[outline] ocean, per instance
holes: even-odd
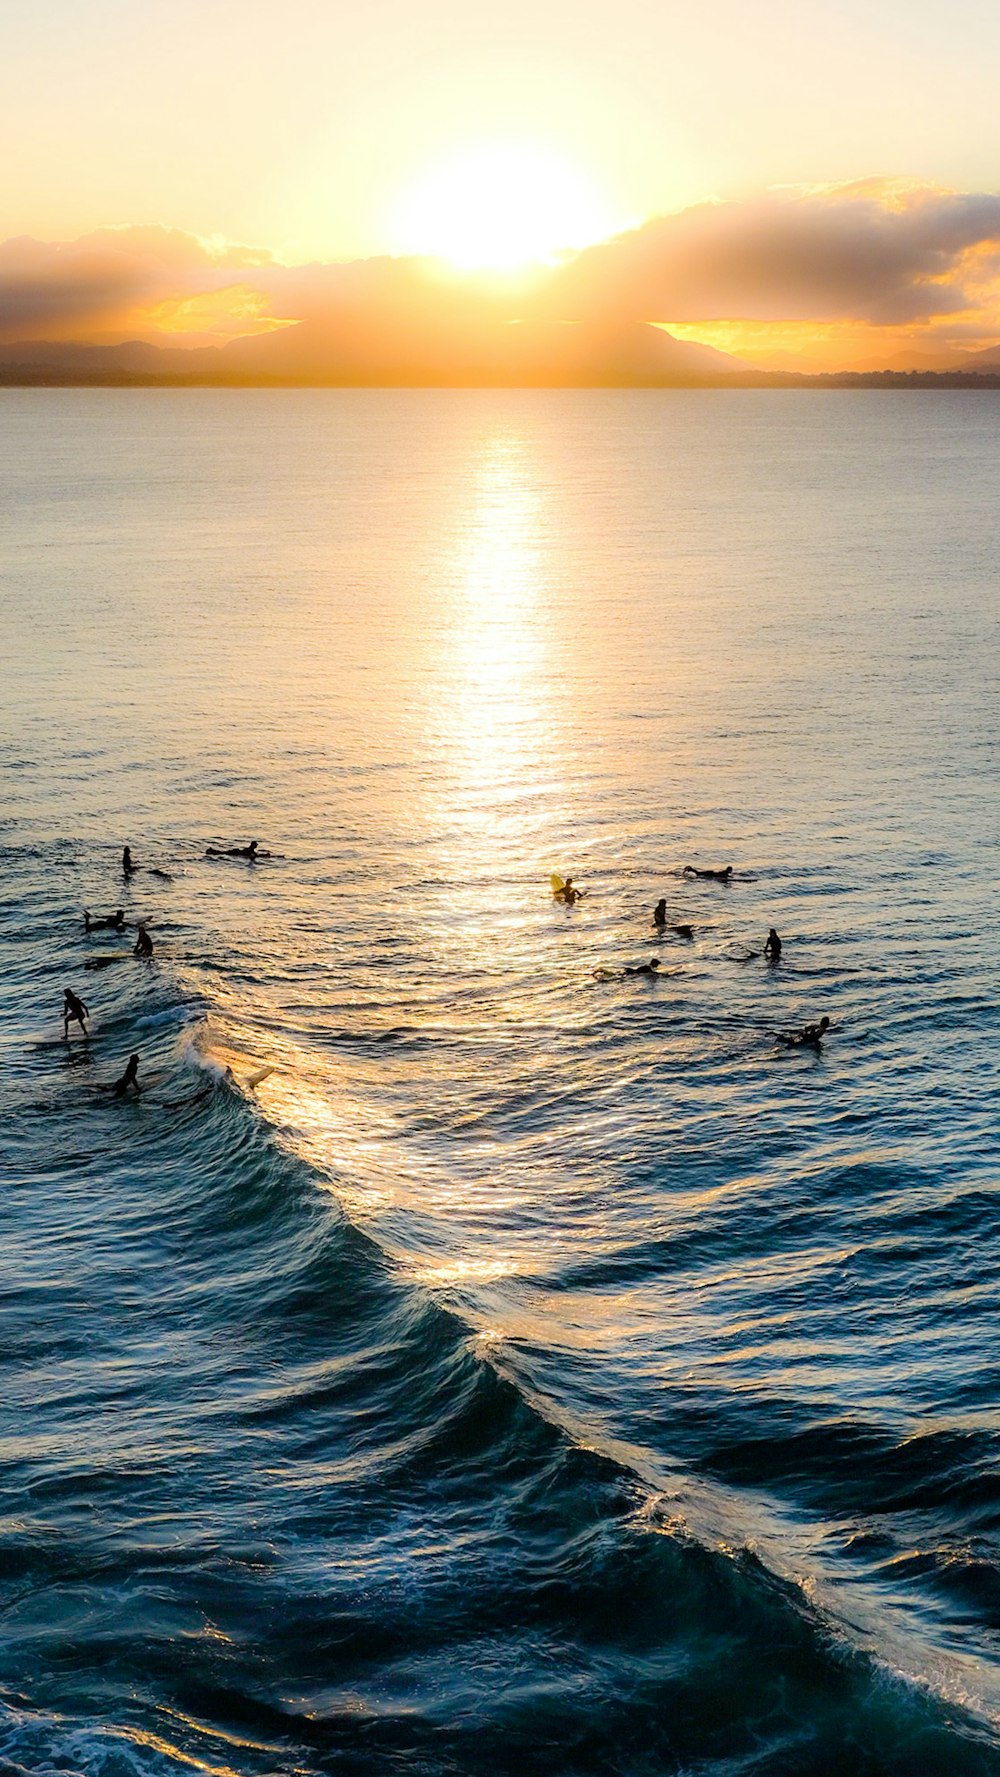
[[[1000,401],[987,392],[26,390],[0,401],[2,1148],[0,1339],[0,1768],[99,1777],[384,1777],[991,1777],[1000,1771],[1000,1186],[998,1173]],[[61,1024],[67,986],[89,1006],[89,1038]],[[825,1015],[832,1027],[818,1047],[775,1040]],[[141,1095],[107,1092],[135,1052]],[[574,906],[553,899],[552,872],[587,890]],[[271,858],[206,857],[256,839]],[[83,927],[122,907],[125,933]],[[771,926],[784,941],[778,965],[759,954]],[[130,954],[141,919],[155,954]],[[729,883],[684,872],[734,866]]]

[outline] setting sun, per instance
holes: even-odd
[[[509,271],[552,260],[561,250],[585,245],[609,233],[614,223],[597,192],[578,168],[551,149],[528,143],[478,144],[431,167],[406,190],[397,211],[395,233],[402,251],[441,258],[461,268]]]

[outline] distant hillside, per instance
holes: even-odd
[[[384,327],[367,328],[364,314],[353,313],[336,326],[309,322],[233,341],[224,346],[187,350],[134,341],[110,347],[36,342],[0,347],[0,380],[7,383],[70,383],[156,381],[232,384],[281,383],[358,386],[447,385],[664,386],[753,374],[749,364],[708,346],[677,339],[659,327],[639,323],[616,326],[527,322],[480,327],[456,340],[453,329],[428,327],[396,333],[387,348]]]

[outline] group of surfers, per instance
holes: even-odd
[[[824,1014],[818,1021],[809,1023],[796,1030],[776,1033],[776,1041],[783,1046],[818,1048],[831,1026],[830,1018]],[[670,931],[688,941],[694,939],[694,928],[689,923],[671,923],[668,919],[666,897],[662,897],[654,908],[652,924],[660,932]],[[589,891],[576,888],[571,877],[551,877],[553,899],[573,907]],[[762,956],[772,965],[780,961],[783,949],[782,940],[772,925],[761,951],[752,951],[736,960],[748,962]],[[702,868],[686,865],[682,872],[683,876],[719,882],[727,886],[731,883],[734,874],[732,864],[721,868]],[[655,957],[647,962],[626,966],[617,973],[623,976],[657,976],[661,969],[660,960]],[[616,972],[601,968],[595,971],[595,978],[602,980],[613,979]]]
[[[91,1015],[88,1006],[71,988],[64,990],[63,1013],[64,1039],[68,1040],[70,1023],[78,1024],[85,1038],[88,1034],[86,1019]],[[124,909],[118,908],[114,913],[95,918],[88,909],[84,909],[84,929],[87,935],[104,930],[120,934],[129,928]],[[257,839],[246,845],[224,848],[206,847],[206,856],[240,858],[252,863],[276,855],[266,850],[260,850]],[[138,1094],[142,1091],[137,1076],[140,1058],[138,1054],[132,1054],[121,1077],[104,1089],[121,1098],[130,1090]],[[154,947],[145,923],[139,920],[132,954],[141,959],[152,959]],[[130,881],[139,868],[133,860],[130,847],[126,844],[123,850],[121,868],[126,882]],[[150,865],[149,873],[168,881],[173,880],[168,872]],[[110,959],[94,959],[87,967],[99,966]]]
[[[819,1046],[830,1025],[830,1018],[824,1015],[819,1021],[805,1025],[796,1031],[778,1033],[776,1040],[786,1046]],[[63,1006],[64,1038],[68,1040],[70,1023],[77,1023],[86,1038],[89,1008],[72,989],[66,988]],[[261,849],[254,839],[246,845],[225,848],[207,847],[205,856],[238,858],[251,862],[280,855]],[[114,913],[95,919],[87,909],[84,913],[84,929],[87,934],[103,930],[120,933],[128,928],[123,909],[117,908]],[[665,896],[654,907],[652,925],[661,932],[669,930],[686,940],[693,940],[695,930],[689,923],[669,923]],[[121,1077],[105,1089],[120,1097],[131,1089],[137,1094],[141,1091],[137,1077],[140,1055],[132,1054]],[[553,898],[572,907],[589,892],[576,887],[572,878],[551,877]],[[685,865],[682,875],[729,884],[733,877],[733,866],[702,868]],[[772,926],[761,952],[751,952],[743,961],[762,954],[773,965],[782,958],[782,940]],[[153,945],[144,921],[139,921],[133,955],[143,960],[153,957]],[[626,966],[620,973],[629,976],[656,976],[661,966],[658,957],[642,964]],[[121,871],[128,882],[138,869],[128,845],[124,846]],[[170,880],[166,871],[153,868],[150,872]],[[606,979],[608,971],[598,970],[598,976]]]

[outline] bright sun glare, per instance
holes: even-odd
[[[534,144],[498,143],[474,146],[435,165],[411,185],[398,209],[395,234],[402,251],[444,259],[461,268],[512,271],[552,259],[561,249],[581,247],[612,232],[613,224],[597,193],[576,167],[552,150]]]

